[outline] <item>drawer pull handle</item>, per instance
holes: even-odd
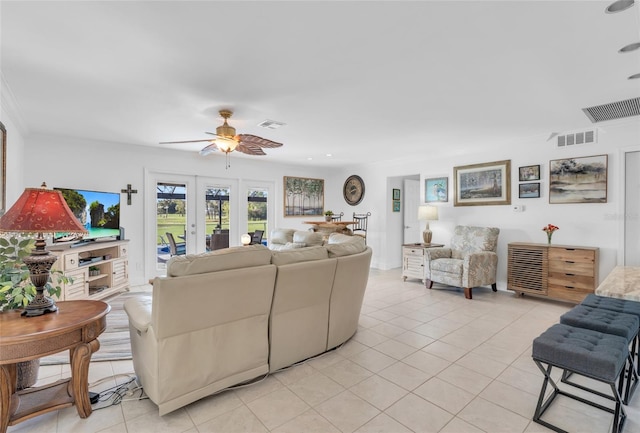
[[[567,273],[564,275],[569,276],[573,276],[576,274]]]
[[[566,261],[566,263],[572,264],[576,262],[573,261]]]
[[[565,250],[570,251],[575,251],[575,248],[565,248]]]
[[[76,263],[74,259],[71,259],[70,262],[71,264],[75,264]]]
[[[573,289],[576,287],[572,286],[564,286],[568,289]]]

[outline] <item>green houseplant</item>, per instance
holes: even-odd
[[[4,311],[23,308],[36,296],[36,288],[30,280],[30,273],[23,261],[24,257],[28,256],[36,243],[33,239],[21,239],[15,235],[8,237],[0,237],[0,315]],[[31,386],[36,383],[39,364],[39,359],[17,363],[17,389],[23,389]],[[55,286],[50,279],[44,289],[51,295],[59,296],[61,292],[60,284],[71,281],[63,275],[61,271],[52,270],[50,274],[54,276]]]
[[[326,221],[330,222],[332,219],[333,213],[334,215],[333,211],[329,210],[328,210],[324,212],[325,218]]]

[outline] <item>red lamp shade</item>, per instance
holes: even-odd
[[[8,232],[39,233],[69,232],[78,233],[87,233],[86,229],[81,225],[68,206],[60,191],[47,189],[44,183],[41,188],[27,188],[15,203],[0,220],[0,231]]]

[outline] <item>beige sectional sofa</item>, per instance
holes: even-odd
[[[372,252],[360,238],[334,234],[324,245],[288,247],[275,251],[261,245],[228,248],[203,254],[173,257],[167,264],[167,276],[154,279],[152,300],[137,298],[126,300],[124,308],[129,317],[134,369],[148,397],[157,404],[162,415],[223,389],[280,369],[339,346],[355,334],[368,277]]]

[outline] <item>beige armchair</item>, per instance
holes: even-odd
[[[493,292],[497,291],[496,282],[496,277],[498,257],[496,253],[499,229],[491,227],[456,226],[449,248],[430,248],[425,250],[425,267],[426,287],[431,288],[434,282],[464,288],[465,298],[472,299],[472,287],[491,285]]]

